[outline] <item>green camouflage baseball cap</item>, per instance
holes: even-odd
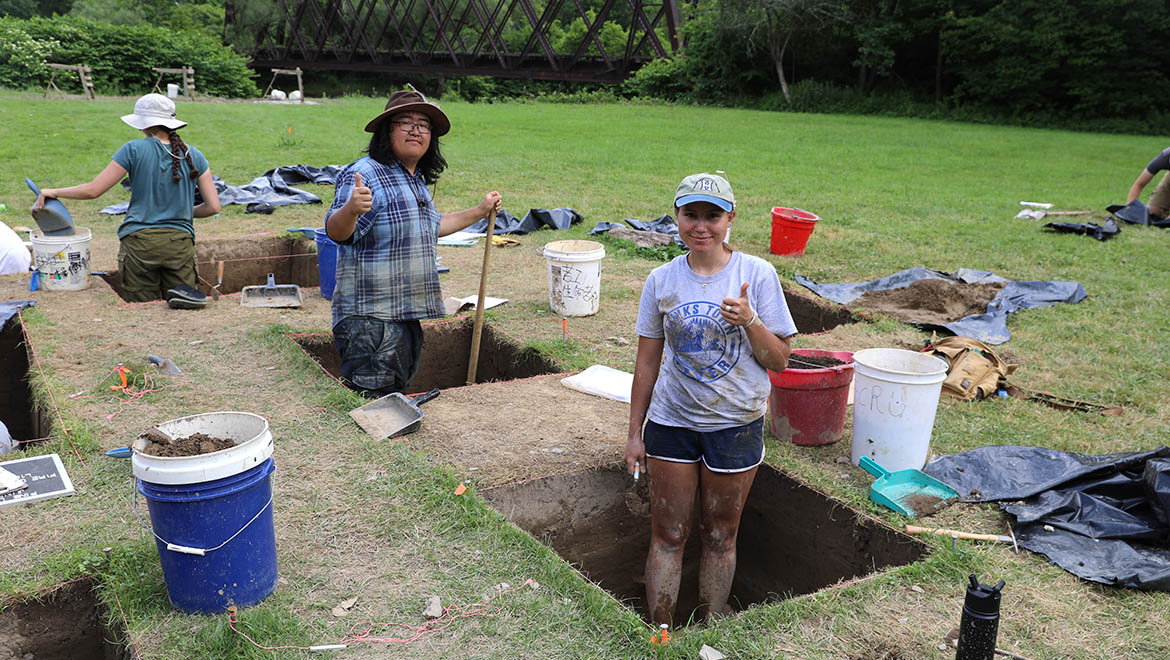
[[[735,204],[735,197],[729,182],[723,177],[716,174],[700,173],[688,176],[680,183],[676,191],[674,205],[677,208],[689,203],[701,201],[712,203],[728,212],[733,211]]]

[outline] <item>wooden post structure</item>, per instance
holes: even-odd
[[[261,96],[266,98],[273,86],[277,76],[282,74],[287,75],[296,75],[300,103],[304,103],[304,96],[303,85],[302,70],[299,66],[294,69],[272,69],[273,75],[268,85]]]
[[[90,67],[84,64],[78,65],[70,65],[55,63],[46,63],[52,70],[49,80],[44,93],[46,98],[51,88],[63,97],[65,96],[64,92],[57,87],[54,80],[57,71],[77,71],[83,94],[90,100],[95,100],[95,96]]]
[[[160,87],[164,74],[180,74],[182,77],[182,87],[184,95],[191,100],[195,95],[195,68],[187,66],[176,68],[152,67],[158,75],[154,84],[153,91],[165,95],[165,93]]]

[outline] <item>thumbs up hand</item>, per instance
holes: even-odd
[[[362,182],[362,178],[360,173],[355,173],[355,182],[349,198],[345,204],[354,215],[361,215],[369,211],[372,206],[372,192],[370,188],[364,186]]]
[[[750,305],[747,295],[749,283],[745,282],[741,287],[740,297],[726,297],[722,302],[722,316],[724,320],[733,325],[741,326],[745,326],[751,323],[755,318],[755,314]]]

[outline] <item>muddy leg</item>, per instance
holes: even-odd
[[[684,546],[689,535],[696,488],[699,480],[699,463],[678,463],[648,458],[649,468],[652,528],[650,548],[646,564],[645,577],[647,596],[647,608],[654,623],[672,623],[680,582]]]
[[[727,602],[736,566],[736,540],[743,507],[756,473],[756,468],[740,473],[716,473],[702,466],[700,493],[700,528],[702,551],[700,562],[699,593],[703,618],[708,619],[713,616],[725,614],[728,610]]]

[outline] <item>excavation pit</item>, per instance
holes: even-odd
[[[821,304],[808,297],[785,289],[785,298],[791,315],[799,332],[804,335],[826,332],[842,325],[858,322],[858,318],[844,308],[836,305],[830,307]]]
[[[50,431],[50,425],[41,408],[35,401],[28,381],[31,360],[25,343],[23,329],[18,317],[12,317],[0,330],[0,419],[5,425],[18,448],[26,447],[28,442],[46,438]]]
[[[846,506],[765,464],[760,467],[745,507],[738,538],[736,572],[729,602],[738,611],[755,604],[806,595],[848,579],[864,576],[884,568],[912,563],[925,556],[928,546]],[[510,521],[552,547],[564,559],[645,618],[643,571],[649,546],[650,518],[648,489],[645,479],[635,489],[626,471],[616,467],[573,472],[481,490],[482,497]],[[686,548],[675,621],[687,622],[698,605],[699,542],[696,523]]]
[[[417,393],[466,385],[473,328],[472,318],[422,324],[424,343],[420,358],[418,371],[407,393]],[[534,349],[522,347],[510,337],[485,323],[482,328],[476,375],[476,383],[513,380],[565,371],[557,363]],[[289,336],[330,375],[342,379],[340,356],[331,334],[302,334]]]
[[[248,239],[217,239],[197,241],[195,245],[198,278],[197,289],[210,296],[212,288],[218,282],[217,271],[219,261],[224,263],[223,283],[217,288],[221,294],[238,293],[243,287],[267,284],[268,273],[272,273],[276,284],[295,285],[302,287],[319,287],[316,246],[299,238],[281,237],[265,237]],[[97,273],[119,297],[125,299],[121,271]]]
[[[105,611],[93,594],[91,582],[83,580],[65,584],[48,595],[23,601],[3,603],[0,612],[0,658],[34,658],[38,660],[127,660],[133,656],[133,650],[122,643],[126,636],[124,630],[111,630],[106,624]]]

